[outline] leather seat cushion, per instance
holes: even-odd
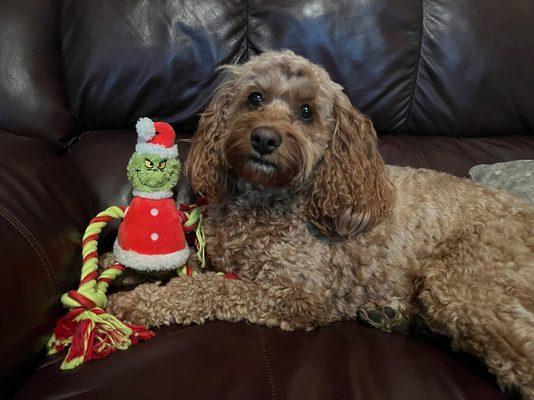
[[[262,327],[241,323],[212,322],[202,326],[181,327],[173,326],[158,330],[155,338],[132,348],[112,354],[109,358],[89,363],[73,371],[60,371],[61,355],[46,359],[15,398],[16,400],[43,398],[94,399],[140,398],[175,399],[207,399],[216,397],[220,399],[342,399],[453,400],[490,400],[505,399],[491,377],[480,364],[467,357],[453,353],[427,340],[382,332],[355,322],[338,323],[310,331],[283,332],[279,329]]]

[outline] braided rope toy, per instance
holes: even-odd
[[[56,354],[69,346],[68,352],[62,364],[61,369],[72,369],[83,363],[100,358],[104,358],[117,349],[124,350],[142,340],[147,340],[153,337],[154,333],[141,326],[131,325],[120,321],[112,315],[105,312],[103,308],[108,304],[106,294],[110,281],[122,273],[124,266],[117,264],[111,266],[98,275],[98,254],[97,250],[98,240],[101,231],[111,219],[124,218],[124,208],[113,206],[102,212],[92,219],[83,236],[82,247],[83,263],[79,287],[64,294],[61,299],[64,306],[69,308],[69,312],[59,320],[53,333],[47,344],[48,354]]]
[[[203,216],[198,205],[194,204],[195,205],[180,204],[179,212],[184,214],[185,218],[181,218],[186,221],[183,225],[184,232],[187,234],[194,232],[195,236],[194,244],[197,249],[197,257],[200,263],[201,270],[205,268],[206,262],[205,250],[206,244],[203,229],[202,231],[203,221]],[[177,272],[179,276],[192,276],[197,274],[191,267],[185,265],[178,268]]]
[[[54,331],[47,344],[48,355],[56,354],[68,347],[68,352],[60,368],[66,370],[73,369],[80,365],[89,361],[104,358],[116,350],[126,350],[133,344],[150,339],[155,336],[154,332],[147,330],[144,326],[134,325],[122,322],[112,315],[103,311],[107,304],[107,290],[110,282],[124,271],[125,267],[119,263],[107,267],[99,276],[98,271],[98,239],[103,228],[113,219],[123,219],[125,207],[113,206],[100,213],[91,220],[82,238],[82,256],[83,262],[79,287],[64,294],[61,299],[62,304],[69,309],[68,313],[59,320]],[[201,268],[205,268],[205,242],[202,227],[203,217],[199,207],[195,205],[189,206],[181,205],[181,211],[185,218],[184,229],[186,233],[195,233],[196,239],[197,254]],[[179,275],[193,275],[192,268],[185,266],[177,269]]]

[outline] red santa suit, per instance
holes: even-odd
[[[118,263],[139,271],[158,271],[174,269],[184,265],[188,258],[190,252],[186,242],[180,213],[173,200],[171,191],[161,192],[140,192],[133,190],[134,197],[126,212],[119,228],[113,251]],[[178,157],[177,147],[174,143],[175,133],[171,126],[161,122],[153,122],[147,118],[141,118],[136,125],[138,136],[138,143],[136,147],[136,153],[157,154],[168,159]]]
[[[157,271],[174,269],[186,263],[190,253],[186,242],[180,215],[172,198],[154,199],[143,197],[141,192],[134,197],[119,227],[118,236],[114,246],[114,254],[118,262],[130,268],[143,271]]]

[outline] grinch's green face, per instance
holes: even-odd
[[[178,183],[181,166],[179,160],[175,158],[167,159],[154,154],[140,154],[134,153],[129,161],[127,169],[127,175],[134,189],[141,192],[148,192],[169,191]]]

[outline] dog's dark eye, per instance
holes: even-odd
[[[305,104],[300,107],[299,114],[302,119],[306,121],[310,121],[311,120],[313,116],[313,112],[311,107],[307,104]]]
[[[251,107],[255,108],[259,107],[262,103],[263,102],[263,98],[262,94],[258,92],[254,92],[248,96],[248,103]]]

